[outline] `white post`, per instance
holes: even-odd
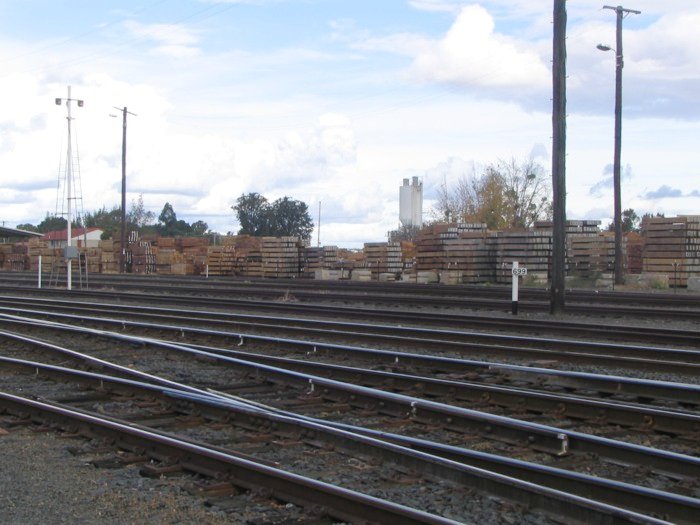
[[[209,274],[209,266],[207,263],[205,270],[205,278],[207,278],[208,280]]]
[[[38,257],[38,288],[41,289],[42,287],[42,257],[40,254]]]
[[[519,264],[518,260],[512,263],[512,314],[517,316],[518,310],[518,296],[519,274],[519,270],[518,272]]]

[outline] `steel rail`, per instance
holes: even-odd
[[[142,344],[147,344],[216,360],[238,368],[254,371],[256,375],[308,387],[310,394],[319,388],[323,397],[359,406],[372,407],[383,414],[440,425],[444,427],[463,432],[468,429],[492,437],[499,431],[499,438],[505,441],[560,455],[577,452],[597,454],[612,461],[646,466],[656,471],[683,478],[690,476],[700,477],[700,458],[675,453],[571,431],[566,431],[550,426],[519,421],[504,417],[447,405],[400,394],[385,392],[257,363],[196,350],[185,345],[91,329],[53,323],[31,323],[39,326],[49,326]],[[23,336],[14,336],[19,339],[29,339]],[[4,331],[5,337],[12,336]]]
[[[196,350],[181,344],[175,344],[148,338],[140,338],[109,332],[52,323],[50,328],[68,330],[127,341],[140,344],[149,344],[172,350],[217,360],[239,369],[254,372],[259,375],[307,389],[310,394],[317,388],[322,390],[326,397],[347,402],[352,396],[355,406],[378,406],[385,415],[404,418],[409,417],[418,421],[447,425],[453,430],[461,432],[477,432],[482,435],[499,438],[507,442],[558,455],[566,454],[569,447],[567,434],[557,429],[473,410],[455,407],[417,398],[377,390],[258,363]],[[79,353],[17,334],[0,330],[0,336],[31,343],[55,350],[79,358]],[[117,369],[114,364],[92,358],[96,365]],[[47,324],[33,323],[34,325],[49,328]],[[127,368],[119,366],[120,370]]]
[[[610,366],[634,370],[652,370],[659,372],[682,374],[700,374],[700,352],[685,350],[646,348],[621,345],[611,346],[600,344],[597,348],[618,353],[622,355],[602,354],[578,351],[574,352],[516,346],[446,341],[435,339],[421,339],[420,343],[434,347],[442,347],[455,351],[459,350],[508,357],[553,360],[587,365]],[[229,338],[245,336],[242,333],[200,329],[195,327],[142,322],[91,316],[23,309],[14,307],[11,311],[28,315],[39,315],[47,317],[77,320],[83,323],[88,322],[112,325],[131,326],[151,329],[175,331],[181,333],[196,333]],[[373,335],[367,334],[373,339],[387,340],[405,343],[415,343],[416,339],[407,336]],[[653,355],[642,357],[634,357],[635,348],[640,348],[639,353],[650,352],[663,356],[667,359],[671,356],[679,360],[664,360]],[[582,348],[591,348],[592,342],[587,345],[582,344]],[[353,332],[352,337],[361,337],[359,333]],[[504,340],[507,336],[494,336]],[[485,334],[486,338],[493,334]],[[516,336],[517,341],[523,339]],[[0,310],[9,310],[1,307]],[[330,329],[327,334],[333,333]]]
[[[611,395],[621,394],[645,398],[659,399],[700,406],[700,387],[696,385],[579,372],[563,371],[546,368],[452,358],[344,345],[339,345],[315,341],[291,339],[236,332],[222,332],[200,329],[187,329],[179,326],[146,324],[159,330],[170,330],[182,335],[187,332],[202,334],[209,336],[217,334],[224,337],[237,339],[240,347],[247,341],[254,341],[301,348],[307,353],[323,350],[354,357],[370,358],[379,364],[389,365],[395,367],[399,365],[434,371],[472,373],[496,373],[507,379],[554,386],[569,389],[592,390]],[[131,321],[117,320],[113,323],[123,328],[132,325]],[[0,320],[7,322],[26,322],[0,314]],[[136,323],[138,327],[145,323]]]
[[[436,345],[455,343],[517,343],[521,345],[542,348],[600,351],[614,351],[615,355],[636,357],[640,354],[652,355],[654,359],[684,360],[700,358],[698,350],[601,342],[584,341],[537,336],[504,335],[472,330],[441,329],[404,325],[321,320],[295,317],[278,317],[237,313],[233,312],[180,310],[146,306],[120,305],[104,303],[84,303],[78,304],[74,301],[31,301],[14,298],[3,300],[0,296],[0,304],[9,302],[12,306],[0,307],[0,311],[15,310],[20,304],[34,306],[50,307],[54,310],[108,314],[117,314],[131,317],[174,320],[221,326],[239,326],[286,330],[297,332],[322,334],[326,336],[351,334],[356,337],[380,339],[385,338],[389,341],[397,340],[403,343],[415,341],[419,344],[431,343]],[[700,344],[700,331],[685,331],[684,336]],[[673,331],[663,331],[670,336]]]
[[[546,384],[566,388],[593,389],[608,394],[625,394],[645,398],[655,398],[696,405],[700,404],[700,387],[688,384],[630,378],[581,372],[562,371],[546,368],[452,358],[344,345],[340,345],[318,341],[302,340],[235,332],[224,332],[188,327],[96,318],[102,322],[122,327],[133,326],[172,331],[181,336],[188,333],[237,339],[240,347],[247,341],[254,341],[302,348],[307,353],[325,350],[346,355],[370,357],[381,364],[396,366],[400,364],[435,371],[472,373],[477,372],[497,372],[509,379],[534,381],[540,384]],[[0,320],[7,322],[14,322],[12,316],[0,315]],[[73,316],[60,314],[70,319],[88,320],[85,316]]]
[[[143,285],[178,286],[193,288],[226,288],[230,291],[244,291],[255,289],[255,293],[278,294],[288,291],[318,293],[343,292],[348,295],[352,294],[358,297],[381,294],[422,296],[428,299],[439,298],[457,300],[464,299],[465,295],[495,298],[505,301],[510,300],[510,285],[457,285],[367,282],[351,281],[322,281],[298,279],[233,278],[229,277],[166,276],[156,274],[119,276],[115,275],[96,274],[94,278],[95,282],[106,285],[124,285],[134,283]],[[597,290],[569,289],[567,293],[567,302],[608,305],[618,303],[626,304],[634,303],[646,306],[676,306],[682,308],[697,308],[700,299],[698,295],[657,292],[653,293]],[[549,299],[549,289],[522,287],[521,292],[522,299],[546,303]],[[36,279],[33,274],[0,272],[0,279],[33,285]]]
[[[343,519],[363,519],[374,523],[401,524],[457,524],[455,521],[295,474],[260,463],[136,427],[128,423],[119,423],[77,411],[0,392],[0,401],[5,409],[24,414],[28,412],[34,417],[60,422],[68,419],[74,424],[82,426],[89,434],[111,437],[117,436],[123,447],[125,443],[145,449],[151,456],[170,457],[179,457],[195,470],[197,465],[204,471],[227,471],[237,483],[248,488],[261,487],[271,491],[275,497],[304,506],[321,506],[329,510],[333,516]]]
[[[511,303],[509,299],[480,298],[471,296],[445,297],[440,295],[430,296],[414,296],[387,292],[383,293],[378,289],[371,293],[352,293],[323,290],[318,291],[319,284],[313,291],[295,290],[295,298],[299,300],[347,301],[363,302],[394,307],[398,305],[413,305],[417,302],[424,306],[428,305],[450,308],[482,308],[509,311]],[[700,310],[690,309],[673,309],[646,307],[621,306],[616,304],[598,304],[594,303],[580,304],[568,302],[567,312],[589,315],[628,315],[685,319],[700,319]],[[127,282],[120,280],[100,281],[94,279],[90,281],[94,288],[100,286],[113,289],[116,285],[122,290],[133,290],[143,293],[150,290],[162,293],[164,282],[131,279]],[[176,290],[180,293],[205,295],[210,298],[220,296],[230,297],[235,290],[209,285],[192,286],[168,282],[169,291]],[[271,299],[275,299],[285,294],[285,288],[270,288],[273,283],[267,283],[267,287],[258,286],[245,288],[241,293]],[[547,312],[550,304],[546,299],[520,300],[520,309],[535,312]]]
[[[515,318],[511,315],[504,316],[468,315],[463,313],[443,312],[438,314],[422,311],[393,310],[349,307],[344,306],[262,301],[229,298],[225,299],[211,297],[205,298],[189,296],[153,295],[122,293],[110,290],[109,295],[110,299],[144,301],[173,305],[228,308],[244,308],[324,317],[333,316],[341,316],[346,319],[371,319],[375,321],[404,323],[411,322],[417,325],[448,326],[463,329],[467,326],[475,326],[482,330],[487,327],[500,330],[512,330],[537,332],[546,331],[577,337],[622,337],[633,340],[692,345],[697,345],[700,332],[692,330],[676,330],[625,325],[590,324],[553,320]],[[72,291],[70,302],[75,302],[76,297],[105,299],[105,292]],[[24,288],[15,290],[33,295],[50,296],[62,295],[59,290],[34,290]],[[18,296],[10,296],[11,301]],[[5,288],[5,292],[13,291]]]
[[[384,450],[375,440],[387,441],[433,455],[553,488],[612,505],[621,506],[633,511],[657,515],[678,523],[692,523],[700,508],[700,500],[660,491],[513,459],[409,437],[353,426],[345,426],[340,430],[312,418],[304,419],[287,412],[279,413],[233,402],[210,393],[194,394],[142,382],[31,361],[0,357],[0,364],[25,370],[34,375],[40,374],[92,384],[92,388],[131,392],[135,390],[168,398],[181,399],[196,406],[196,412],[220,420],[236,422],[244,418],[247,424],[260,420],[277,425],[280,432],[286,433],[290,431],[310,437],[307,432],[312,431],[316,440],[321,439],[332,446],[385,459],[380,453]],[[581,519],[579,505],[564,505],[556,493],[552,497],[557,501],[555,510],[537,503],[530,496],[525,503],[532,508],[542,508],[546,511],[565,509],[569,518]],[[514,501],[513,492],[523,488],[506,483],[492,493]],[[398,458],[394,455],[392,459],[406,468],[423,471],[425,464],[418,469],[415,461],[407,460],[404,448]],[[364,440],[356,434],[371,436],[374,440]],[[433,475],[437,474],[437,467],[432,467]],[[231,412],[237,415],[231,420]]]
[[[290,369],[383,390],[419,391],[422,396],[450,398],[458,400],[502,406],[564,417],[610,423],[656,431],[674,435],[683,434],[693,437],[700,435],[700,414],[683,411],[648,407],[620,402],[604,401],[518,388],[456,380],[431,378],[412,374],[392,372],[264,355],[200,345],[188,344],[190,348]],[[697,391],[700,396],[700,386]]]

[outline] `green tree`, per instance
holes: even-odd
[[[309,239],[314,227],[313,222],[309,214],[308,207],[305,203],[297,200],[293,200],[286,196],[273,202],[271,206],[270,215],[271,228],[274,236],[294,236],[304,239]]]
[[[260,236],[271,235],[270,206],[268,200],[263,196],[257,193],[253,192],[252,193],[244,194],[237,199],[236,203],[232,208],[235,212],[240,225],[239,234],[246,234],[256,236]]]
[[[207,233],[208,229],[208,223],[198,220],[190,225],[190,235],[199,237],[203,236]]]
[[[83,222],[86,228],[99,228],[103,230],[102,238],[107,239],[111,238],[118,234],[121,230],[121,208],[115,205],[111,210],[107,210],[104,206],[95,212],[88,212],[85,214]]]
[[[32,232],[38,233],[39,232],[38,227],[29,223],[24,223],[16,226],[16,229]]]
[[[42,233],[46,233],[52,231],[59,231],[63,230],[67,228],[67,221],[64,217],[52,216],[47,213],[45,218],[37,226],[37,230]]]
[[[246,234],[256,236],[295,236],[305,239],[309,239],[313,228],[313,222],[309,214],[308,207],[305,203],[285,196],[271,203],[263,196],[257,193],[242,194],[232,208],[236,213],[237,219],[240,225],[239,234]]]
[[[183,220],[179,220],[171,204],[166,202],[159,216],[156,231],[159,235],[166,236],[203,236],[208,229],[208,225],[204,222],[200,220],[191,225]]]

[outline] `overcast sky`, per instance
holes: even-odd
[[[271,200],[286,196],[306,202],[316,223],[321,200],[321,243],[360,247],[364,241],[382,241],[398,224],[399,187],[404,177],[421,176],[425,189],[424,213],[427,219],[437,187],[492,161],[536,157],[549,170],[551,162],[551,96],[552,0],[493,0],[476,3],[445,0],[157,0],[4,0],[0,2],[0,220],[8,226],[37,222],[56,210],[58,177],[66,158],[66,108],[53,103],[71,84],[73,97],[85,100],[84,108],[74,108],[84,211],[119,205],[121,186],[121,119],[110,118],[114,106],[125,107],[137,115],[128,120],[127,203],[142,194],[145,206],[157,215],[169,201],[180,219],[206,221],[215,232],[235,231],[238,227],[231,206],[242,193],[259,192]],[[667,214],[700,214],[700,4],[695,0],[636,0],[625,7],[643,11],[624,20],[623,208]],[[596,50],[596,43],[615,44],[615,13],[596,0],[570,0],[568,4],[568,98],[567,218],[610,220],[613,206],[612,178],[615,53]]]

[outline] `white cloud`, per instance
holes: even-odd
[[[156,42],[157,44],[150,52],[156,55],[170,56],[176,58],[192,57],[200,54],[201,50],[196,45],[199,40],[197,33],[190,27],[179,24],[144,24],[134,21],[126,21],[123,26],[135,37],[143,40]]]
[[[463,8],[444,38],[434,44],[430,50],[420,53],[415,59],[412,68],[414,74],[424,80],[480,86],[538,88],[546,87],[549,76],[548,70],[535,51],[530,49],[526,43],[517,41],[511,37],[496,33],[493,18],[484,8],[474,5]]]

